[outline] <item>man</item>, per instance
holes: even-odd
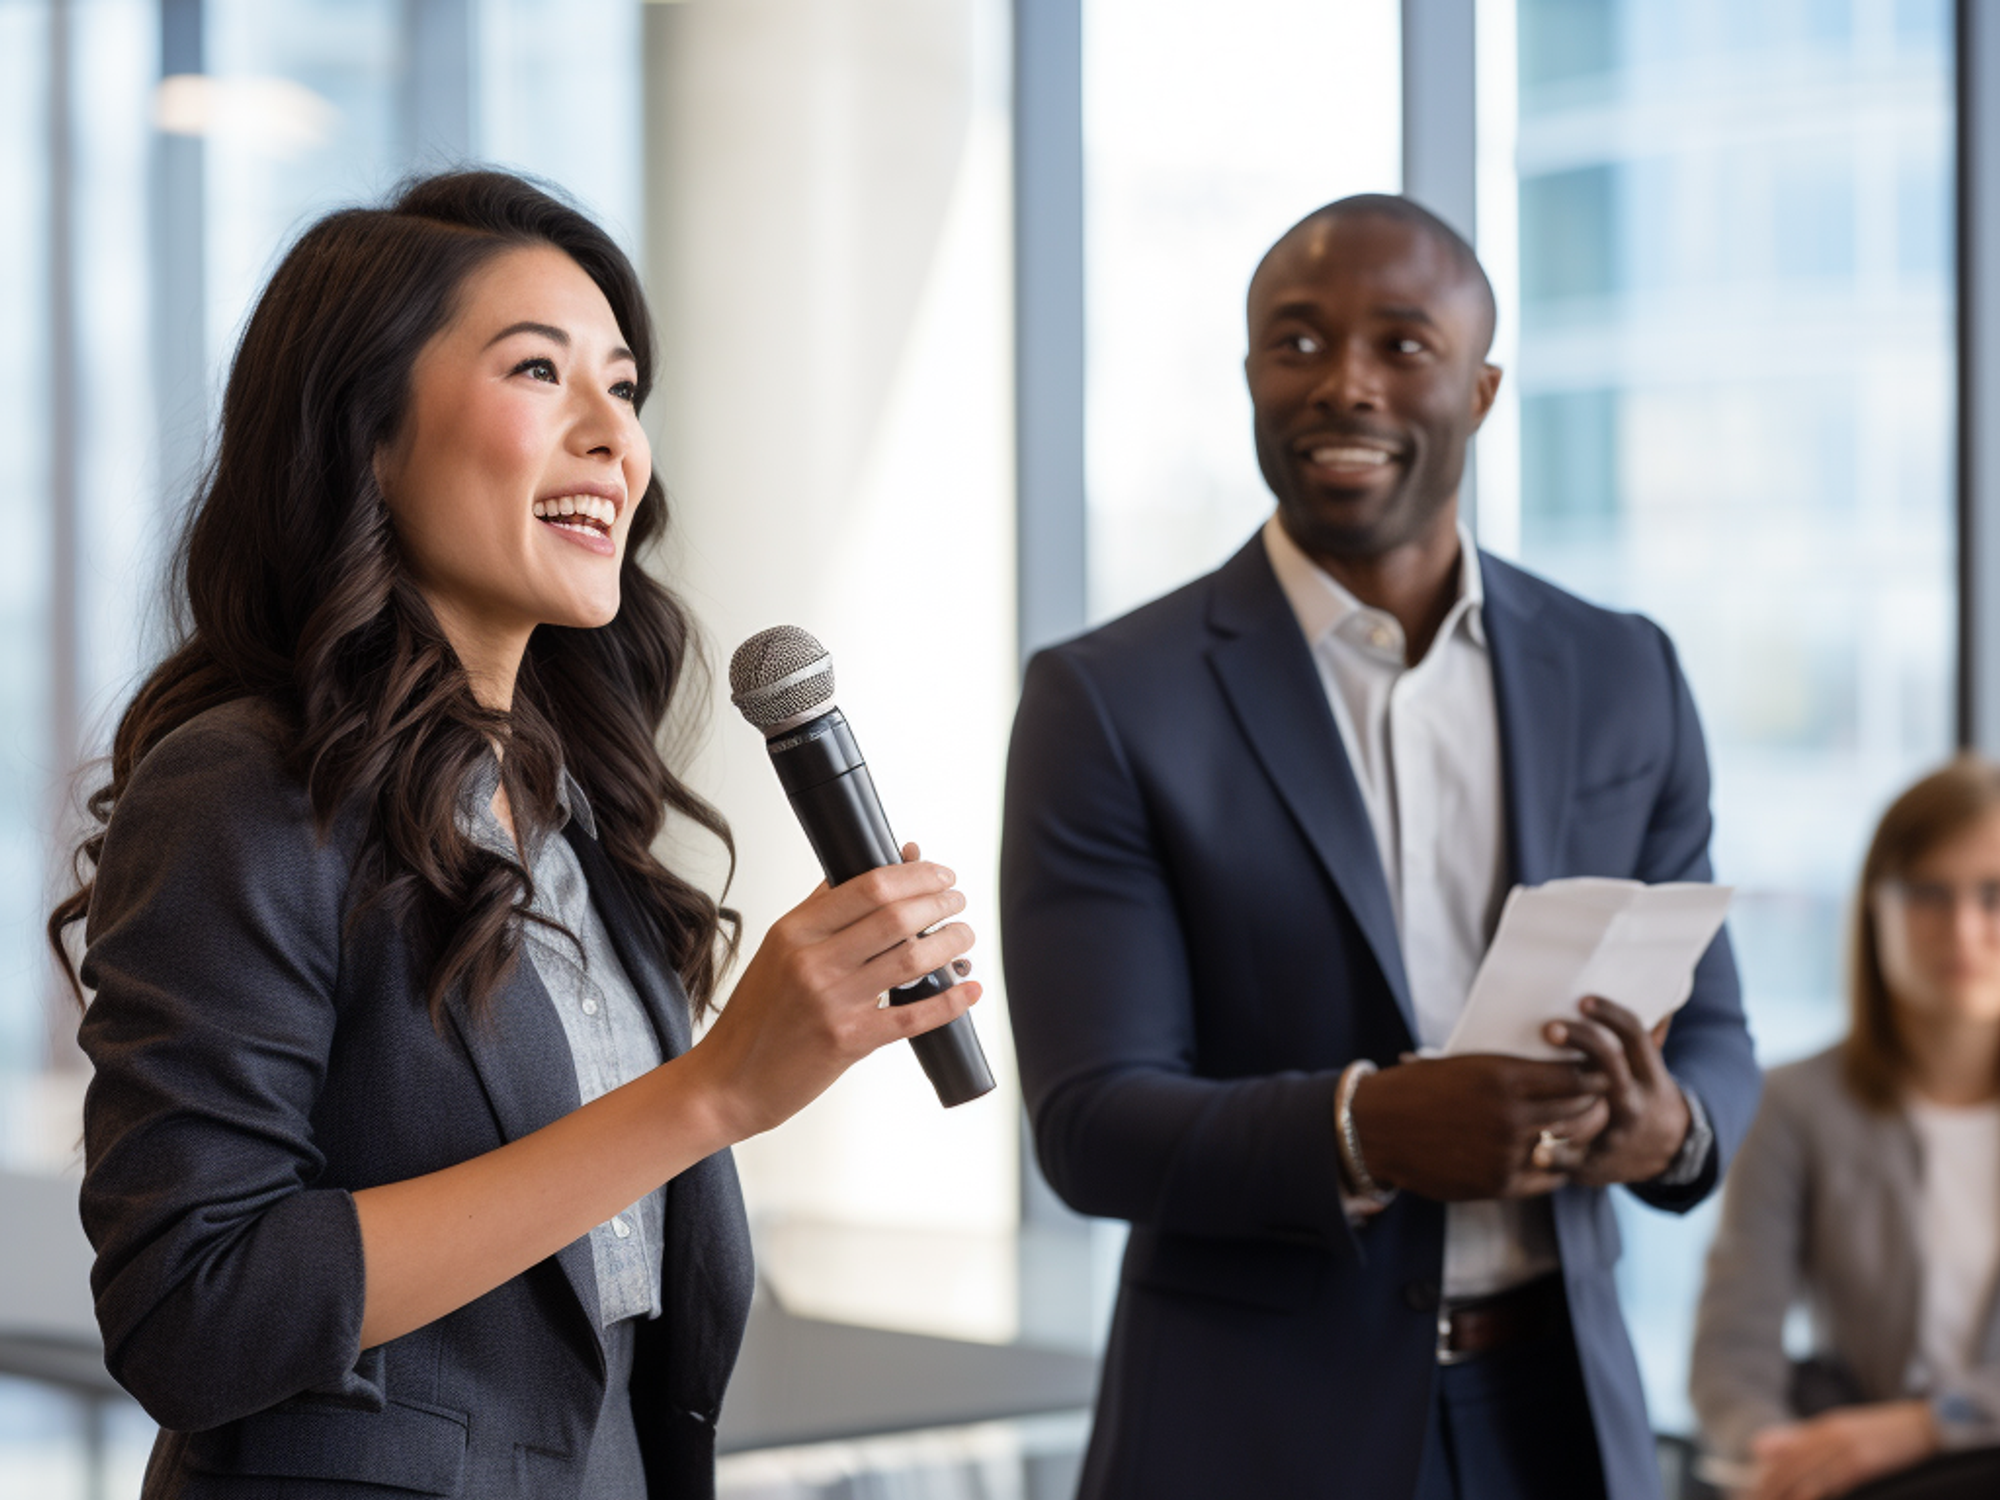
[[[1653,1497],[1659,1486],[1639,1378],[1612,1287],[1619,1238],[1605,1187],[1620,1182],[1653,1206],[1683,1212],[1709,1193],[1755,1108],[1758,1082],[1726,938],[1699,964],[1692,997],[1661,1038],[1603,1001],[1548,1031],[1575,1061],[1413,1056],[1447,1037],[1510,886],[1575,875],[1708,880],[1708,776],[1701,732],[1669,642],[1649,621],[1596,608],[1474,549],[1456,507],[1467,444],[1497,391],[1491,290],[1469,246],[1406,199],[1367,196],[1330,204],[1287,232],[1252,277],[1247,365],[1260,467],[1278,503],[1274,519],[1218,572],[1033,661],[1010,754],[1002,870],[1005,960],[1022,1077],[1046,1176],[1072,1206],[1133,1223],[1083,1486],[1085,1497]]]

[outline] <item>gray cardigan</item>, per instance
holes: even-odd
[[[1898,1400],[1917,1341],[1923,1262],[1913,1235],[1922,1162],[1918,1138],[1902,1111],[1869,1111],[1845,1087],[1837,1048],[1769,1072],[1762,1105],[1724,1187],[1721,1223],[1710,1251],[1691,1368],[1691,1393],[1710,1451],[1743,1458],[1756,1431],[1794,1417],[1786,1399],[1792,1370],[1781,1336],[1789,1308],[1802,1301],[1811,1314],[1815,1355],[1836,1359],[1865,1401]],[[1973,1369],[1959,1384],[1933,1395],[1932,1402],[1947,1449],[2000,1443],[2000,1307],[1990,1293]]]
[[[482,1022],[454,1003],[441,1030],[431,1025],[410,945],[380,910],[351,921],[358,819],[345,817],[320,841],[303,788],[282,769],[275,711],[249,700],[210,710],[167,736],[138,766],[109,823],[89,915],[84,980],[96,990],[79,1036],[96,1069],[86,1100],[83,1220],[97,1253],[92,1279],[109,1368],[164,1428],[147,1475],[146,1497],[574,1496],[607,1384],[588,1236],[452,1314],[365,1353],[358,1347],[365,1279],[354,1191],[415,1177],[497,1148],[578,1108],[578,1083],[561,1025],[531,963],[517,963]],[[639,1325],[631,1394],[653,1495],[712,1494],[714,1424],[748,1311],[749,1241],[734,1170],[725,1151],[683,1172],[668,1186],[662,1318]],[[645,914],[596,840],[573,823],[567,831],[624,966],[670,1057],[689,1046],[688,1003]]]

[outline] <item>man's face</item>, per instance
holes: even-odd
[[[1246,364],[1259,462],[1288,532],[1309,556],[1372,560],[1456,521],[1455,502],[1468,441],[1492,402],[1501,371],[1483,361],[1487,312],[1475,281],[1446,245],[1420,229],[1384,216],[1359,215],[1308,222],[1277,247],[1253,281],[1248,308],[1249,346]]]

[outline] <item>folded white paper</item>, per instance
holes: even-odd
[[[1510,891],[1494,937],[1473,980],[1467,1004],[1443,1050],[1444,1054],[1497,1053],[1540,1058],[1569,1057],[1574,1053],[1549,1045],[1540,1034],[1546,1022],[1578,1016],[1577,1001],[1593,994],[1632,1010],[1649,1029],[1676,1010],[1691,994],[1694,967],[1721,927],[1733,892],[1729,887],[1690,883],[1654,885],[1603,878],[1571,878]]]

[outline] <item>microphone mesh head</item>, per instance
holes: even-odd
[[[796,626],[782,625],[763,630],[742,643],[732,656],[729,675],[732,701],[751,724],[761,730],[810,715],[831,704],[834,691],[834,673],[830,655],[814,636]]]

